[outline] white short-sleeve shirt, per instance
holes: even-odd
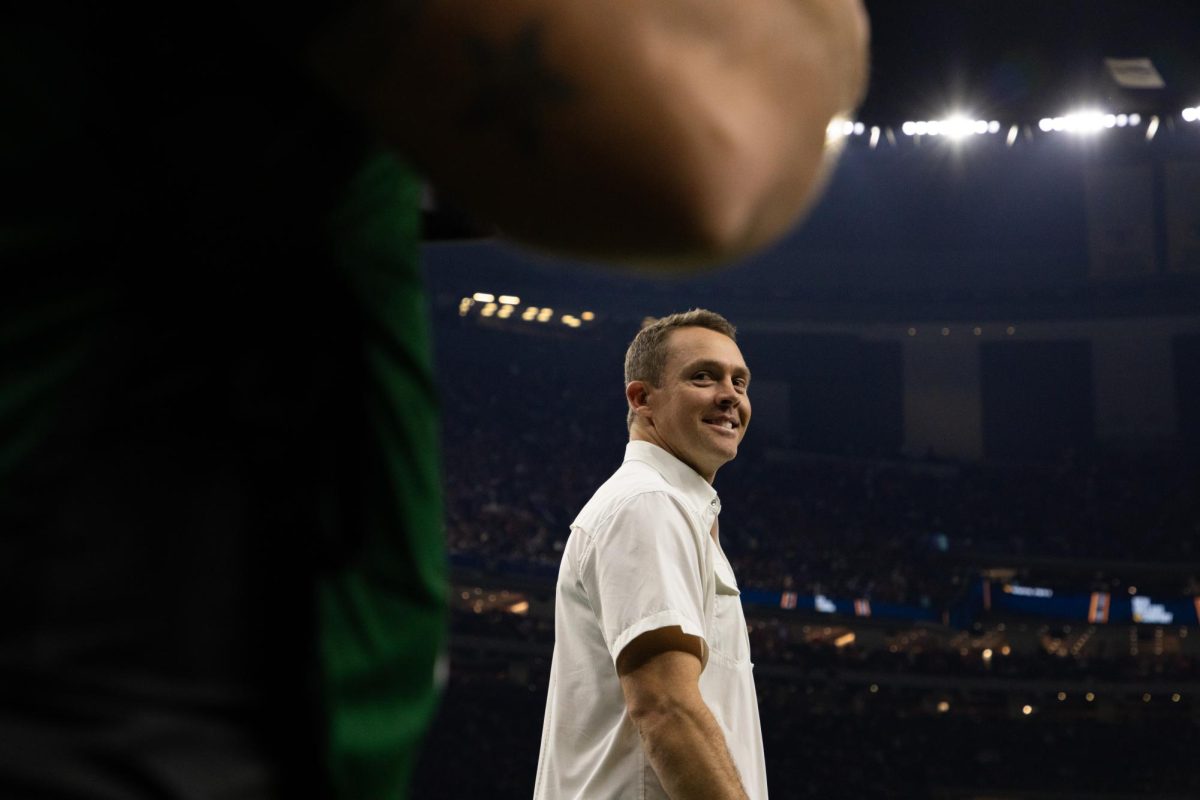
[[[556,590],[555,641],[534,797],[538,800],[650,800],[667,797],[642,747],[641,739],[628,714],[615,663],[623,648],[642,633],[674,625],[705,642],[699,691],[718,723],[750,799],[767,798],[765,763],[746,624],[733,571],[711,531],[721,507],[715,490],[695,471],[658,446],[637,440],[628,444],[624,463],[588,502],[573,523],[560,568]]]

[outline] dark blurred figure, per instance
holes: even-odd
[[[0,14],[0,370],[0,796],[125,798],[400,797],[436,697],[446,597],[436,419],[425,303],[417,267],[421,185],[397,152],[470,212],[534,244],[621,261],[689,268],[733,258],[778,237],[810,205],[826,174],[825,126],[862,94],[866,27],[857,0],[667,1],[629,8],[530,0],[496,5],[432,0],[332,7],[234,4],[136,9],[110,5],[9,4]],[[754,63],[720,81],[730,57]]]

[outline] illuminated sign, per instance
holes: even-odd
[[[1025,586],[1016,584],[1010,584],[1005,586],[1005,592],[1019,596],[1048,598],[1053,596],[1053,590],[1046,588]]]
[[[1164,605],[1154,603],[1149,597],[1141,596],[1134,596],[1132,600],[1133,618],[1135,622],[1153,624],[1171,624],[1175,614],[1167,611]]]

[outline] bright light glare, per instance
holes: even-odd
[[[1159,118],[1156,116],[1152,116],[1145,135],[1147,141],[1153,140],[1159,128]]]
[[[960,140],[972,135],[982,135],[999,133],[1001,126],[998,121],[974,120],[963,114],[957,114],[941,120],[907,121],[901,127],[902,133],[907,136],[944,136],[951,139]]]
[[[978,132],[973,121],[960,116],[956,116],[938,122],[938,131],[943,135],[956,139],[961,139],[967,136]]]
[[[1123,127],[1127,124],[1133,124],[1131,118],[1121,115],[1115,115],[1096,110],[1086,110],[1052,118],[1044,118],[1039,121],[1039,127],[1043,132],[1047,132],[1094,133],[1107,128],[1118,127]]]
[[[478,302],[487,303],[492,303],[495,299],[494,295],[488,293],[478,292],[473,295],[473,299]]]
[[[1183,109],[1182,114],[1183,119],[1187,122],[1197,122],[1200,118],[1200,108],[1194,107],[1191,107]]]
[[[518,305],[520,302],[520,298],[516,296],[508,295],[500,295],[498,302],[502,304],[511,305]]]

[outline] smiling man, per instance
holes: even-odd
[[[603,484],[574,521],[559,572],[556,593],[556,636],[534,800],[589,798],[754,798],[767,798],[765,764],[746,625],[734,576],[719,543],[717,519],[721,507],[712,483],[718,468],[734,458],[750,419],[749,374],[730,323],[712,311],[694,310],[660,319],[639,331],[626,353],[625,373],[630,439],[622,466]]]

